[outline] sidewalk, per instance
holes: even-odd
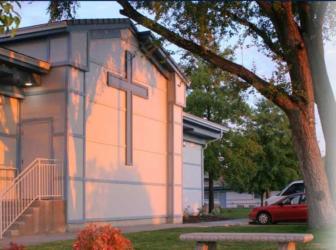
[[[248,219],[236,219],[232,220],[218,221],[197,223],[179,224],[172,224],[150,225],[145,225],[131,226],[119,227],[123,233],[139,232],[146,231],[152,231],[166,229],[178,228],[199,227],[216,227],[225,226],[223,227],[238,225],[248,225]],[[37,245],[41,244],[55,241],[59,241],[72,240],[76,238],[77,233],[73,232],[65,232],[67,233],[50,234],[42,235],[24,236],[12,238],[8,239],[0,240],[0,248],[8,246],[10,242],[14,242],[20,245],[28,246],[31,245]]]

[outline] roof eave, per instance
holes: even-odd
[[[189,113],[184,112],[183,114],[183,118],[184,122],[190,123],[200,127],[208,129],[222,133],[228,131],[228,128],[216,123],[203,119],[197,116],[193,115]]]
[[[142,32],[138,32],[138,39],[144,43],[148,46],[149,45],[151,46],[150,50],[154,48],[156,53],[152,54],[157,57],[157,62],[158,60],[161,65],[163,61],[167,64],[165,65],[168,69],[170,71],[176,72],[178,75],[186,85],[190,85],[188,80],[184,75],[183,73],[179,68],[177,64],[174,60],[165,49],[157,45],[155,45],[155,38],[152,33],[152,32],[148,31],[144,31]]]
[[[3,43],[12,42],[38,37],[59,34],[68,32],[68,27],[66,22],[64,21],[63,21],[56,24],[45,25],[39,25],[22,28],[17,30],[15,36],[12,36],[12,33],[8,32],[4,34],[0,35],[0,44]]]
[[[48,62],[44,61],[25,55],[6,48],[1,48],[0,46],[0,61],[4,62],[5,63],[14,65],[31,71],[35,73],[41,74],[45,74],[49,72],[51,66]]]
[[[202,140],[208,141],[221,139],[223,135],[223,132],[228,130],[226,128],[218,124],[211,122],[208,121],[198,117],[184,112],[183,117],[183,133],[188,136]]]

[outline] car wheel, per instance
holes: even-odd
[[[257,220],[259,224],[265,225],[271,223],[271,218],[269,214],[264,212],[260,213],[257,217]]]

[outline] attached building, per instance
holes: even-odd
[[[183,120],[183,184],[183,208],[185,213],[190,214],[197,214],[204,204],[204,150],[207,144],[217,140],[221,139],[222,135],[226,128],[220,125],[187,113],[184,113]]]

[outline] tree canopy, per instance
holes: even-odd
[[[300,178],[297,158],[293,147],[289,125],[286,115],[277,107],[268,101],[264,99],[259,101],[254,109],[250,118],[243,127],[229,132],[224,135],[222,146],[225,166],[222,173],[228,186],[237,191],[255,193],[262,195],[273,190],[280,190],[291,181]]]
[[[215,181],[221,176],[226,186],[235,191],[262,194],[269,191],[281,189],[291,181],[299,178],[298,162],[293,147],[288,120],[284,113],[275,105],[264,99],[259,100],[253,108],[247,104],[244,92],[233,84],[237,79],[201,60],[192,60],[193,62],[184,67],[192,83],[188,91],[186,111],[209,120],[226,126],[229,130],[224,133],[222,140],[209,143],[205,150],[205,169]],[[227,54],[232,54],[231,50],[227,50]]]
[[[187,62],[184,66],[184,70],[191,80],[191,84],[188,90],[186,111],[210,121],[216,122],[225,126],[229,126],[229,124],[240,124],[245,116],[249,113],[249,107],[244,100],[241,89],[234,86],[233,82],[237,80],[236,78],[230,76],[226,73],[201,60],[197,59],[195,60],[186,60]],[[219,161],[219,157],[222,153],[221,141],[213,142],[208,144],[205,150],[205,157],[204,168],[209,176],[209,212],[215,207],[214,206],[213,182],[221,176],[222,163]],[[231,50],[224,51],[228,57],[233,55]]]

